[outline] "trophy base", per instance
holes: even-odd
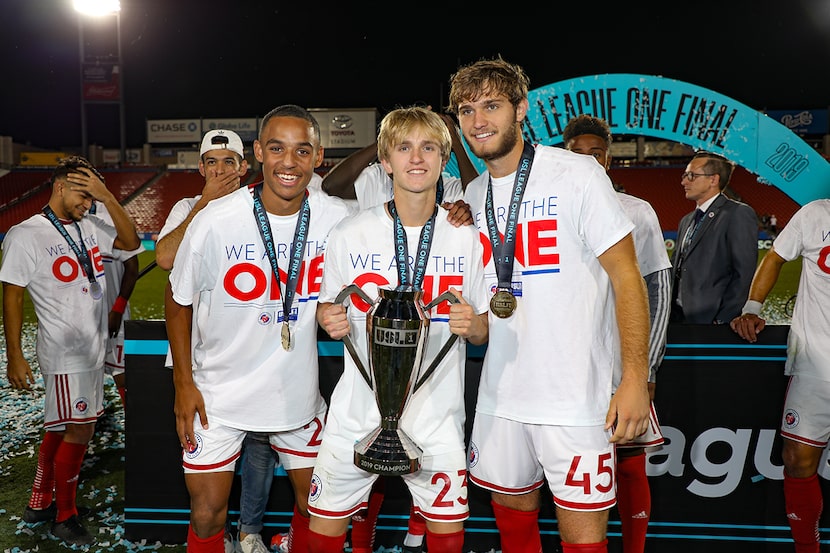
[[[354,462],[356,466],[368,472],[386,476],[393,476],[413,473],[420,470],[422,451],[402,429],[388,429],[378,428],[365,437],[355,445]]]

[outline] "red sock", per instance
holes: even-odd
[[[289,551],[296,553],[307,553],[309,545],[309,517],[303,516],[295,505],[289,533]]]
[[[411,504],[409,518],[407,535],[405,538],[404,545],[411,546],[416,546],[423,543],[424,536],[426,533],[426,521],[416,510],[414,504]]]
[[[795,542],[795,553],[819,553],[819,521],[823,508],[823,499],[817,473],[807,478],[793,478],[784,473],[784,490],[786,514],[794,542]]]
[[[80,470],[87,445],[62,441],[61,445],[58,449],[55,456],[55,494],[57,509],[56,521],[61,522],[77,514],[76,503],[76,495]]]
[[[374,484],[368,500],[368,508],[360,513],[363,516],[352,516],[351,543],[353,553],[372,553],[374,544],[375,534],[379,513],[384,499],[385,491],[385,478],[379,477]]]
[[[645,463],[645,451],[633,456],[617,455],[617,506],[621,523],[623,549],[624,553],[643,553],[644,551],[651,506],[651,498]]]
[[[29,507],[36,509],[44,509],[49,507],[53,500],[53,495],[55,484],[54,466],[56,453],[63,440],[63,433],[46,431],[44,435],[42,442],[39,449],[37,468],[29,503]]]
[[[455,533],[443,534],[436,534],[426,531],[426,548],[429,553],[462,553],[464,544],[464,530]]]
[[[122,403],[122,407],[126,408],[126,388],[124,387],[117,387],[117,390],[119,394]]]
[[[316,533],[312,531],[308,530],[307,535],[308,553],[341,553],[343,552],[346,535],[345,533],[339,536],[327,536]],[[297,550],[290,548],[289,551],[296,552]]]
[[[569,544],[564,542],[561,542],[562,553],[607,553],[607,539],[601,542],[592,544]]]
[[[196,535],[191,526],[189,525],[187,539],[187,553],[224,553],[224,529],[216,534],[207,538],[200,538]]]
[[[491,501],[496,523],[501,539],[502,553],[529,553],[536,552],[541,553],[542,549],[538,521],[538,510],[526,512],[512,509],[497,504]]]

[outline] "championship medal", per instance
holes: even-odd
[[[281,331],[281,336],[282,346],[285,351],[290,351],[292,346],[291,341],[291,335],[288,322],[284,320]]]
[[[490,300],[490,310],[498,317],[503,319],[511,316],[515,311],[517,304],[515,297],[510,290],[504,289],[499,289]]]
[[[103,296],[103,292],[100,284],[96,281],[91,281],[89,288],[90,294],[94,300],[100,300]]]

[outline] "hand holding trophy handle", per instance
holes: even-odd
[[[371,376],[366,368],[368,363],[364,362],[354,345],[349,334],[347,334],[341,338],[345,346],[349,352],[359,371],[367,383],[370,389],[374,389]],[[335,305],[340,305],[352,294],[356,294],[364,301],[371,306],[374,302],[359,286],[353,283],[343,288],[337,296],[334,302]]]
[[[413,389],[413,393],[417,391],[426,381],[444,358],[459,336],[453,333],[444,344],[432,362],[415,383]],[[435,306],[444,301],[452,303],[460,303],[459,299],[449,290],[440,295],[424,307],[424,311],[429,312]]]

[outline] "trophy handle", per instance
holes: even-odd
[[[457,339],[459,335],[451,334],[438,353],[433,361],[414,385],[413,394],[422,386],[431,375],[446,355]],[[433,307],[444,301],[452,303],[460,303],[459,299],[450,291],[446,291],[440,295],[424,307],[424,311],[428,312]]]
[[[343,342],[355,364],[371,390],[373,390],[372,380],[366,368],[366,363],[363,362],[353,343],[349,334],[342,337]],[[334,302],[335,305],[340,305],[352,294],[356,294],[371,306],[374,302],[359,286],[353,283],[343,288],[337,296]]]

